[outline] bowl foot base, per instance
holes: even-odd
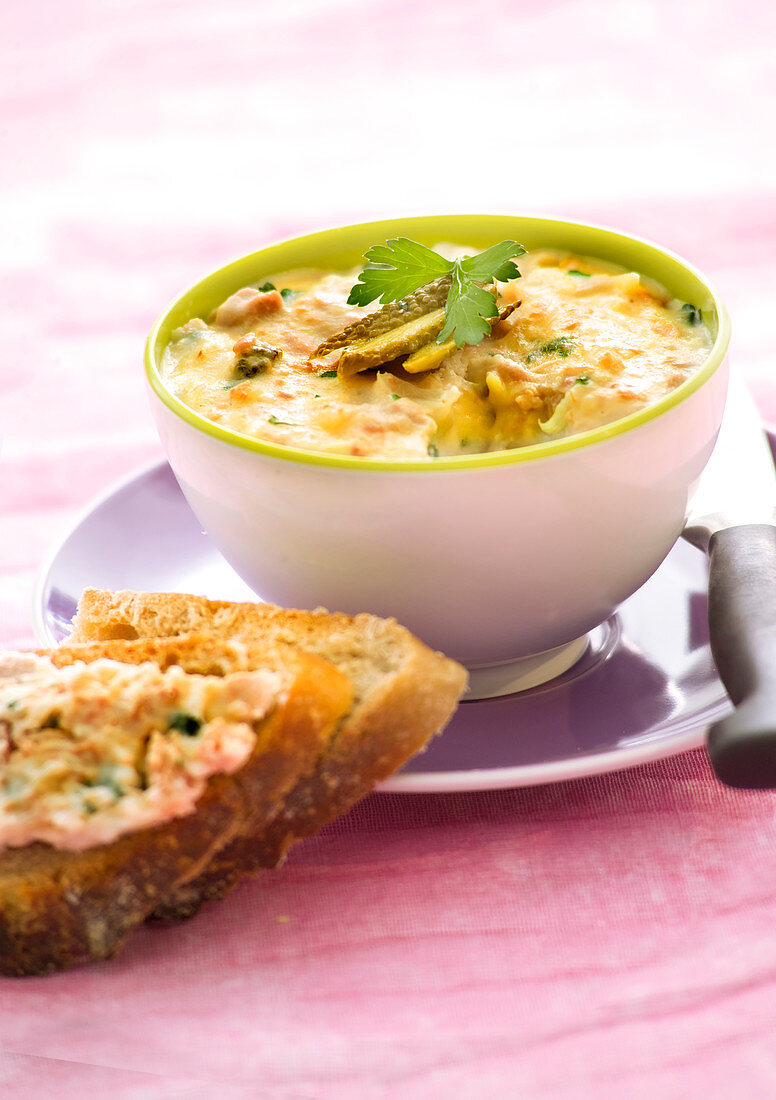
[[[566,644],[544,652],[508,661],[469,667],[470,681],[468,691],[464,697],[465,701],[495,698],[520,692],[543,684],[567,671],[582,657],[588,647],[589,635],[585,635]]]

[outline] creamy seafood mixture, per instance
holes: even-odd
[[[279,677],[268,670],[237,672],[221,677],[190,675],[176,665],[164,671],[152,662],[134,666],[106,659],[58,668],[45,656],[0,653],[0,848],[42,840],[66,849],[77,850],[112,841],[126,832],[149,827],[192,812],[211,774],[232,774],[246,763],[258,741],[254,726],[279,700]]]
[[[194,318],[176,332],[163,360],[162,373],[168,387],[183,403],[216,424],[259,439],[327,453],[395,459],[431,458],[514,448],[575,434],[610,422],[656,402],[695,372],[706,359],[713,340],[695,305],[671,299],[660,286],[634,273],[583,257],[542,250],[519,257],[520,278],[498,285],[502,317],[480,344],[417,351],[417,342],[398,346],[394,360],[369,369],[353,364],[350,348],[314,354],[329,337],[375,310],[346,304],[358,272],[287,271],[258,286],[241,289],[221,305],[209,319]]]

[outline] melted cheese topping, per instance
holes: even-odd
[[[216,424],[256,438],[320,452],[398,459],[504,450],[574,434],[611,422],[656,402],[694,373],[705,362],[713,340],[698,316],[654,283],[608,264],[550,251],[536,251],[518,259],[523,278],[499,285],[503,301],[522,304],[479,344],[453,351],[438,369],[416,376],[402,371],[400,362],[351,377],[333,376],[339,351],[319,360],[310,357],[321,341],[370,311],[346,303],[357,273],[286,272],[271,279],[284,295],[240,291],[219,308],[210,324],[196,318],[178,330],[165,354],[162,373],[171,391],[185,404]],[[250,379],[241,379],[234,369],[246,335],[281,352]]]
[[[163,672],[153,662],[134,666],[106,659],[58,668],[48,659],[27,654],[0,654],[0,846],[21,846],[38,839],[66,849],[82,849],[113,841],[117,836],[192,813],[210,775],[234,773],[247,761],[258,741],[254,726],[278,701],[280,677],[267,671],[237,672],[223,677],[190,675],[175,665]]]

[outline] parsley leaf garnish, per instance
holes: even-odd
[[[482,252],[455,262],[472,278],[479,281],[488,282],[492,280],[505,281],[520,277],[520,272],[516,265],[512,262],[512,258],[525,253],[525,249],[515,241],[508,240],[499,243]]]
[[[517,278],[521,274],[511,258],[524,254],[525,249],[515,241],[503,241],[478,254],[458,260],[448,260],[426,246],[402,237],[387,240],[385,245],[372,246],[365,254],[366,264],[350,293],[347,303],[365,306],[377,299],[384,304],[401,300],[421,287],[444,276],[451,276],[451,284],[445,304],[445,324],[437,339],[438,344],[453,340],[457,346],[479,343],[490,331],[489,319],[498,314],[495,295],[481,285]]]
[[[385,245],[372,246],[365,254],[366,264],[348,298],[348,303],[364,306],[376,300],[386,303],[400,300],[427,283],[452,271],[454,264],[427,247],[405,238],[396,238],[387,241]]]
[[[702,312],[698,307],[690,303],[685,303],[681,308],[680,312],[684,321],[689,324],[694,326],[702,323]]]
[[[298,426],[289,422],[285,422],[277,418],[273,414],[268,417],[268,423],[278,426]]]
[[[337,370],[329,370],[323,372],[318,376],[321,378],[337,378]]]
[[[498,312],[495,296],[468,278],[460,268],[456,268],[453,273],[453,282],[445,305],[445,323],[437,339],[440,344],[453,339],[458,347],[468,344],[478,344],[491,329],[487,319],[497,316]]]

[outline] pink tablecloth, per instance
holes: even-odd
[[[159,0],[29,0],[6,11],[0,50],[0,237],[1,387],[0,646],[31,645],[33,580],[50,544],[97,491],[159,451],[146,406],[139,364],[144,334],[166,299],[206,270],[289,231],[386,214],[458,210],[535,211],[588,218],[658,239],[703,267],[727,298],[735,328],[734,356],[767,417],[776,417],[772,324],[776,237],[774,14],[751,0],[729,5],[610,1],[483,6],[457,0],[419,12],[408,2],[290,0],[285,4]],[[621,774],[521,791],[436,797],[376,795],[293,853],[284,870],[262,875],[181,928],[143,928],[116,961],[48,979],[0,980],[0,1081],[5,1096],[68,1099],[104,1088],[117,1098],[282,1097],[310,1100],[461,1097],[660,1098],[776,1096],[776,827],[771,793],[735,793],[716,784],[701,751]]]

